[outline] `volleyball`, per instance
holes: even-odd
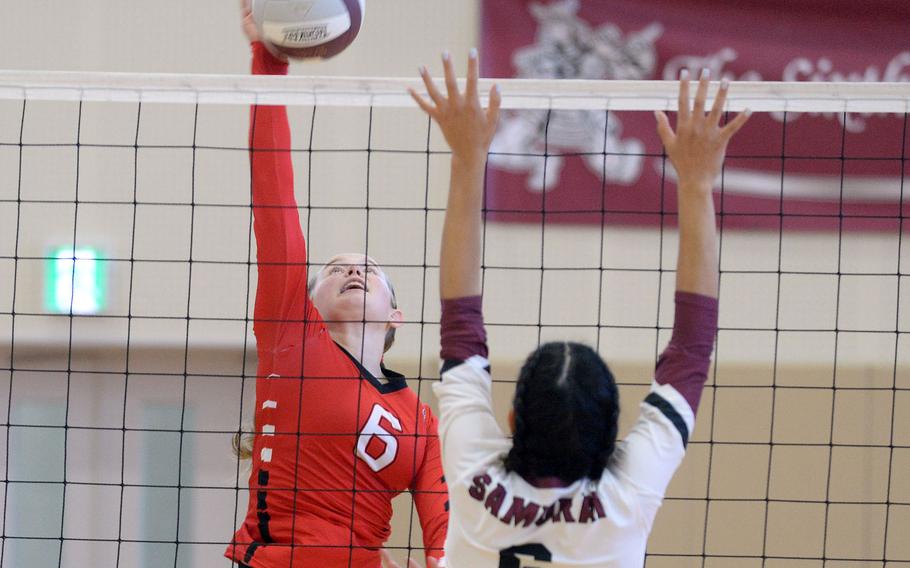
[[[365,0],[253,0],[252,8],[254,18],[257,23],[262,40],[272,45],[276,50],[289,57],[297,59],[312,58],[330,58],[340,53],[352,43],[359,33],[365,11]]]

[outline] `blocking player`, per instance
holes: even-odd
[[[675,323],[671,340],[657,362],[654,381],[634,428],[623,441],[617,443],[618,395],[615,381],[605,362],[589,347],[575,343],[561,342],[543,344],[528,357],[518,378],[511,416],[513,440],[500,430],[494,418],[486,343],[481,310],[481,207],[485,162],[498,115],[499,98],[492,92],[490,109],[483,109],[478,100],[477,55],[470,58],[465,92],[459,92],[450,61],[445,61],[447,93],[441,93],[423,72],[430,101],[411,92],[418,104],[438,123],[452,150],[451,186],[443,232],[440,279],[442,306],[442,381],[434,387],[439,400],[444,469],[449,485],[451,510],[445,557],[450,567],[642,567],[647,538],[670,479],[682,461],[709,366],[717,325],[718,261],[712,185],[722,165],[728,141],[748,118],[748,111],[719,126],[728,86],[724,81],[711,111],[705,112],[709,73],[703,72],[694,101],[690,104],[688,74],[681,77],[676,131],[663,113],[657,113],[658,132],[678,175],[680,240],[677,270]]]
[[[391,498],[403,491],[413,490],[429,563],[442,557],[448,514],[446,488],[440,460],[436,418],[400,375],[384,367],[381,360],[403,318],[390,283],[382,268],[372,259],[361,254],[338,254],[307,281],[306,249],[294,195],[290,132],[285,106],[254,106],[251,110],[250,139],[253,213],[257,250],[258,282],[254,319],[258,358],[255,417],[248,512],[224,554],[240,565],[253,568],[353,567],[380,568],[380,548],[390,534]],[[244,30],[252,45],[254,74],[285,74],[289,65],[270,54],[259,40],[248,6],[244,3]]]

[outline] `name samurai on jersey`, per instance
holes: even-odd
[[[594,492],[584,496],[577,510],[573,510],[573,500],[568,498],[560,499],[552,503],[544,505],[531,501],[526,502],[523,498],[510,495],[502,484],[497,483],[495,488],[489,489],[493,478],[486,472],[472,478],[473,484],[467,491],[472,498],[482,503],[486,510],[504,524],[527,527],[533,524],[540,526],[549,523],[590,523],[606,517],[602,502]],[[508,508],[503,507],[507,501],[512,502]]]

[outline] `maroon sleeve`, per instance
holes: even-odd
[[[252,188],[252,203],[257,250],[258,281],[254,317],[254,328],[259,349],[275,347],[284,322],[306,318],[310,308],[306,288],[306,247],[300,224],[294,192],[294,178],[290,151],[291,139],[286,107],[282,106],[256,106],[251,107],[250,132],[250,153]],[[272,56],[261,42],[252,43],[253,60],[251,73],[285,75],[289,65]]]
[[[694,412],[696,412],[707,375],[717,330],[718,312],[718,302],[716,298],[685,292],[675,292],[675,316],[672,336],[668,345],[658,360],[655,376],[656,383],[663,385],[668,384],[673,386],[687,401]]]
[[[474,296],[442,300],[441,331],[441,358],[444,362],[455,361],[464,361],[475,355],[487,358],[488,354],[482,311],[482,296]]]
[[[447,486],[442,467],[438,429],[438,421],[429,408],[425,407],[429,416],[427,428],[427,445],[424,457],[411,488],[421,524],[426,555],[438,559],[444,556],[444,545],[447,532],[449,504]]]

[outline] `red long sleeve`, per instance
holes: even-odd
[[[381,563],[379,549],[389,536],[393,495],[409,489],[414,491],[430,555],[442,556],[447,521],[445,484],[442,477],[435,419],[399,374],[386,370],[387,381],[381,383],[335,342],[307,294],[307,254],[294,194],[290,130],[284,106],[254,106],[251,113],[250,148],[252,199],[259,276],[254,321],[258,352],[255,416],[255,438],[249,482],[250,491],[247,513],[225,553],[234,562],[256,568],[279,566],[289,568],[349,566],[355,568],[378,568]],[[261,44],[253,44],[253,73],[284,74],[288,66],[270,55]]]
[[[448,519],[448,493],[441,460],[441,448],[437,429],[438,419],[425,407],[429,415],[426,450],[424,459],[418,471],[412,488],[414,499],[421,525],[426,556],[438,559],[443,558]]]
[[[286,108],[282,106],[258,106],[251,107],[250,130],[250,151],[254,224],[257,248],[258,282],[254,318],[254,328],[260,350],[275,348],[284,322],[304,320],[311,311],[307,294],[306,245],[301,229],[294,192],[294,178],[290,151],[291,137]],[[253,44],[253,74],[287,74],[288,64],[271,55],[259,42]]]

